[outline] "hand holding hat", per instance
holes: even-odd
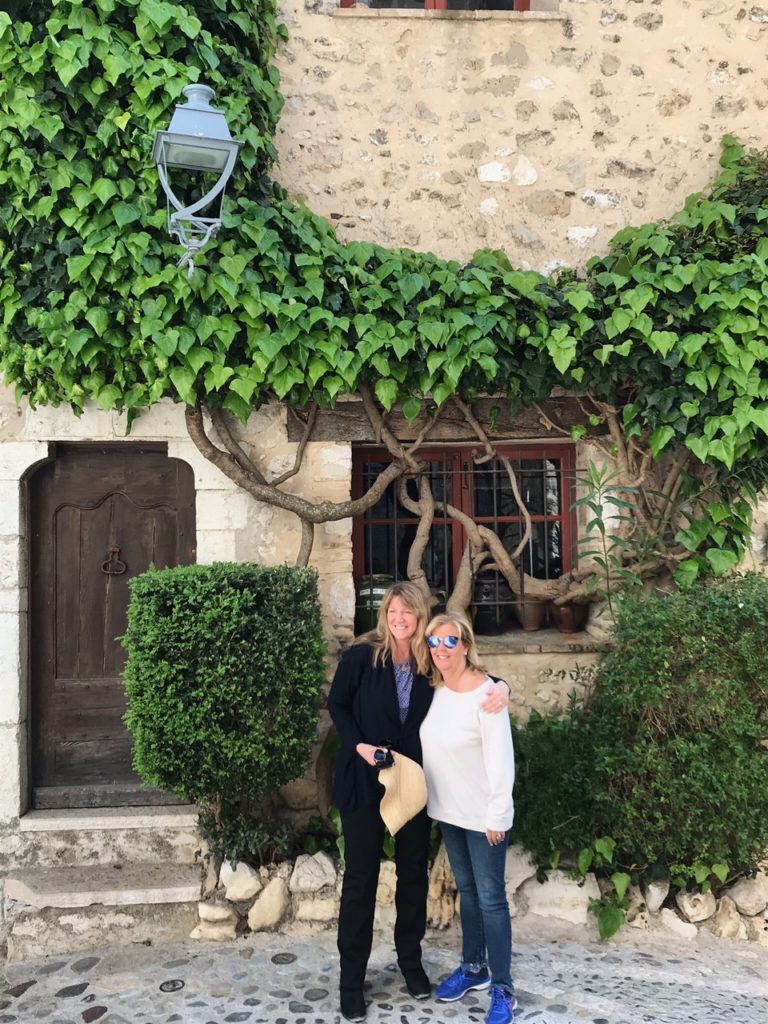
[[[380,815],[392,836],[405,824],[419,813],[427,805],[427,788],[423,769],[418,763],[402,754],[392,752],[393,764],[379,771],[378,777],[385,789],[380,805]]]

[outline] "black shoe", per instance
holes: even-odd
[[[366,1018],[366,1006],[362,991],[352,990],[340,990],[340,1008],[342,1016],[348,1021],[353,1022],[363,1022]]]
[[[432,987],[428,977],[423,968],[420,966],[416,968],[407,970],[402,970],[408,992],[414,999],[426,999],[432,994]]]

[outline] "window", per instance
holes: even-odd
[[[532,534],[520,558],[521,569],[537,579],[558,578],[572,566],[574,535],[573,518],[574,450],[572,445],[536,445],[499,447],[498,451],[512,461],[520,492],[532,520]],[[524,534],[524,521],[503,464],[497,460],[475,465],[472,447],[446,447],[420,450],[420,454],[429,467],[426,473],[435,500],[448,502],[495,532],[508,552],[514,552]],[[353,522],[354,573],[357,585],[374,575],[389,576],[396,580],[407,578],[407,560],[420,520],[397,500],[396,485],[391,485],[376,505]],[[437,511],[421,565],[438,600],[449,594],[455,581],[465,543],[464,530],[458,521]],[[511,619],[514,598],[501,574],[482,569],[475,580],[473,604],[484,607],[495,621],[486,624],[502,629]],[[353,456],[353,497],[361,496],[390,461],[390,455],[381,449],[359,447]],[[407,483],[408,495],[418,499],[418,482],[411,478]]]

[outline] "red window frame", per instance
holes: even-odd
[[[532,523],[543,522],[560,523],[562,534],[562,572],[566,573],[575,563],[576,516],[573,506],[575,499],[575,449],[574,445],[523,443],[496,446],[499,454],[507,456],[513,462],[528,460],[538,461],[550,458],[559,460],[561,506],[559,514],[531,514]],[[475,514],[474,489],[475,473],[483,467],[476,467],[471,456],[478,450],[472,445],[422,448],[418,453],[423,460],[448,463],[448,474],[459,483],[452,496],[452,503],[481,524],[508,523],[521,521],[521,516],[490,516],[480,517]],[[352,477],[352,498],[361,497],[364,492],[363,474],[366,466],[372,462],[390,462],[393,458],[386,449],[370,446],[356,446],[353,450]],[[353,517],[353,572],[356,583],[366,575],[364,562],[366,514]],[[456,519],[449,521],[448,528],[451,535],[453,558],[451,585],[455,584],[459,563],[456,553],[463,551],[464,529]],[[415,517],[397,519],[377,516],[372,525],[384,526],[418,521]],[[443,523],[443,518],[436,516],[436,525]]]

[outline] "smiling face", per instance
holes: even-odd
[[[418,617],[416,612],[412,611],[398,595],[390,600],[386,613],[387,626],[390,633],[398,645],[408,645],[418,629]]]
[[[438,626],[429,635],[442,641],[447,637],[459,637],[458,642],[454,648],[448,648],[443,641],[436,648],[430,647],[430,653],[433,664],[443,675],[451,675],[455,672],[461,671],[466,667],[468,647],[461,639],[462,630],[458,624],[449,622]]]

